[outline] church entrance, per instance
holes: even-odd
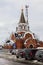
[[[28,47],[30,48],[34,48],[32,44]]]

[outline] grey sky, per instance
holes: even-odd
[[[22,7],[24,8],[24,13],[25,11],[25,5],[29,5],[28,13],[29,17],[29,23],[31,31],[37,34],[42,41],[43,39],[43,0],[0,0],[0,45],[2,41],[4,41],[8,36],[9,38],[10,33],[14,31],[15,31],[15,29],[17,25],[17,24],[19,21],[20,16]]]

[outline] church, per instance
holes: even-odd
[[[20,19],[17,27],[16,26],[16,30],[14,34],[13,32],[10,37],[12,41],[13,40],[15,44],[16,42],[16,47],[17,49],[26,48],[32,48],[43,47],[43,42],[36,38],[36,37],[35,33],[32,33],[29,27],[29,24],[28,19],[26,22],[25,18],[24,13],[22,8]]]

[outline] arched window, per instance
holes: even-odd
[[[29,48],[33,48],[33,47],[32,43],[29,47]]]

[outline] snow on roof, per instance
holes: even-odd
[[[43,49],[43,47],[37,47],[37,49]]]
[[[27,33],[28,33],[32,35],[32,36],[34,40],[34,36],[32,32],[28,31],[29,32],[25,32],[24,36],[24,38]]]

